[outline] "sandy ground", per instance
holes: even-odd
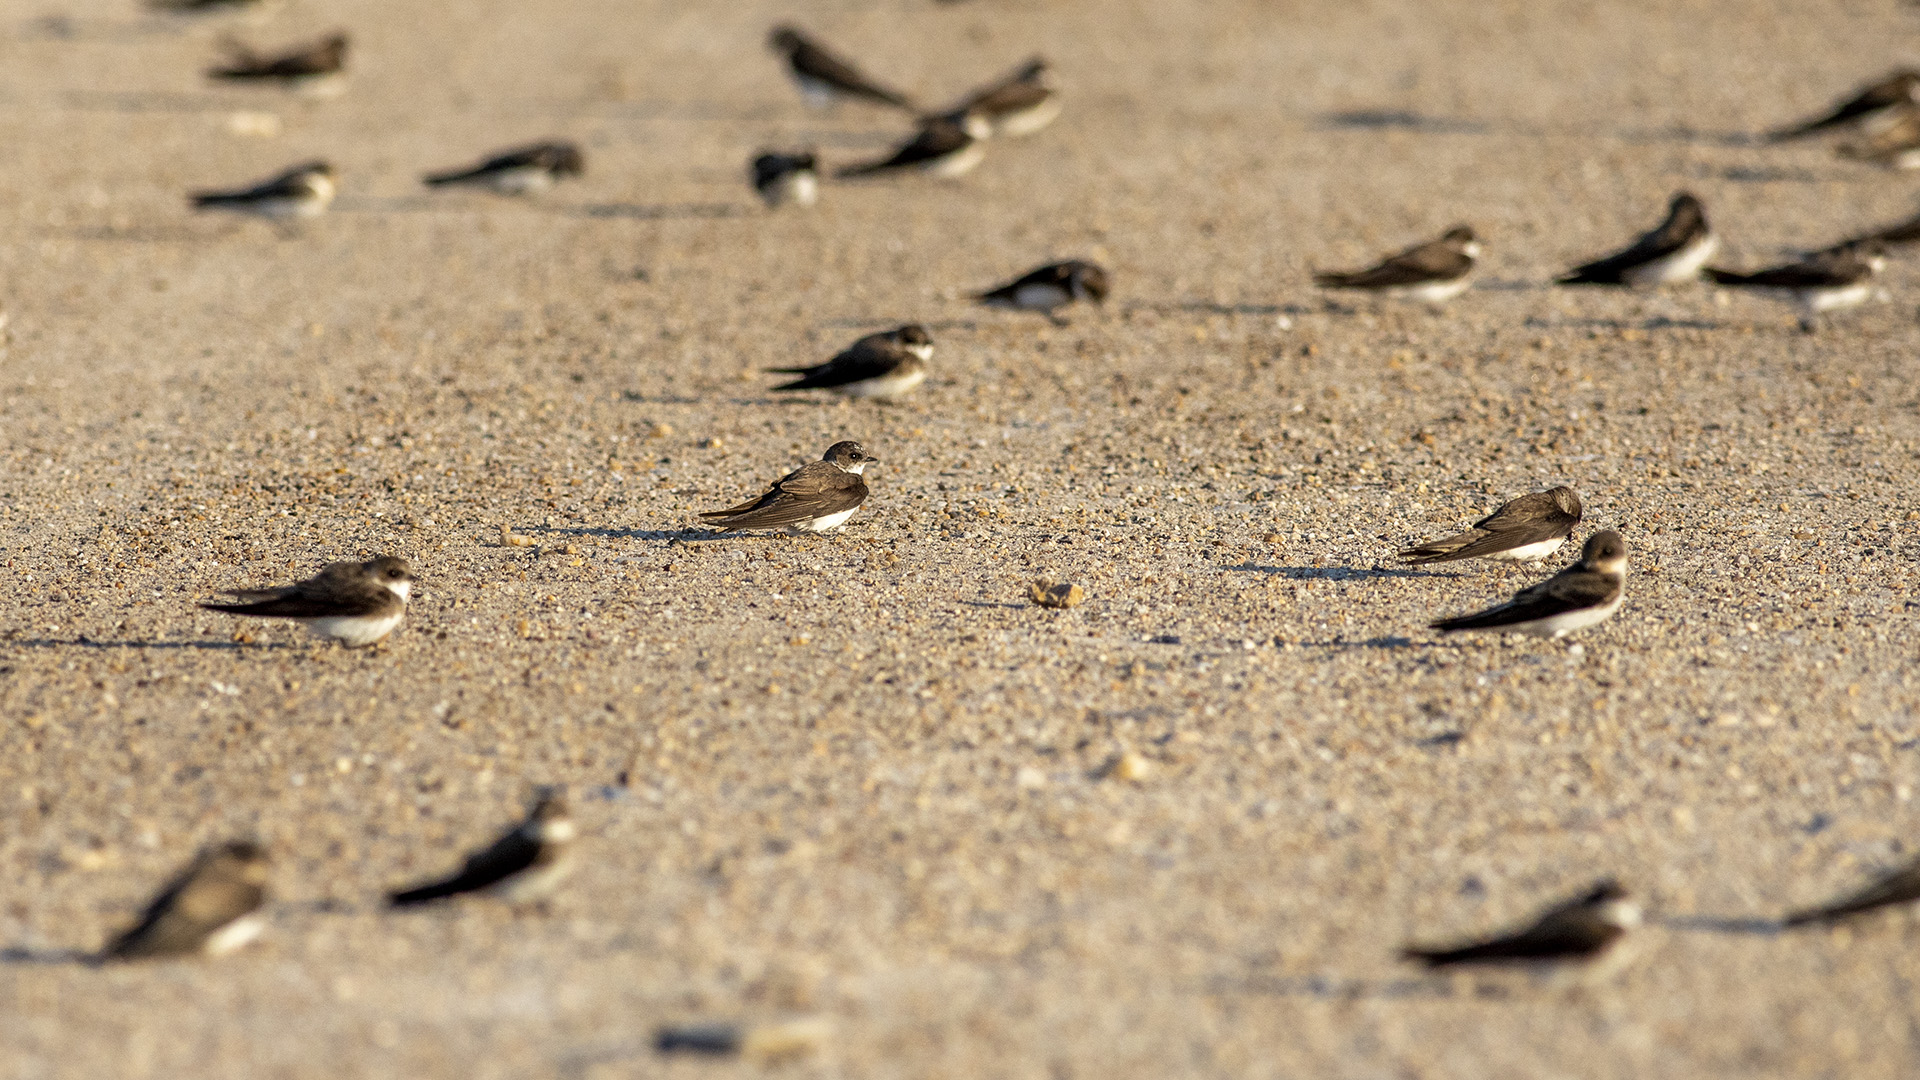
[[[1746,138],[1911,57],[1916,10],[1880,2],[844,2],[289,2],[262,15],[169,21],[119,3],[0,3],[0,301],[10,321],[0,379],[0,821],[0,1077],[589,1077],[750,1075],[769,1065],[654,1057],[661,1023],[815,1018],[833,1035],[783,1075],[833,1077],[1902,1077],[1920,1070],[1913,913],[1787,936],[1754,925],[1912,855],[1920,693],[1913,663],[1920,469],[1914,269],[1895,265],[1883,299],[1803,336],[1782,309],[1696,287],[1653,296],[1548,289],[1551,275],[1650,226],[1679,187],[1701,194],[1741,266],[1910,214],[1912,179]],[[1044,135],[1001,145],[964,181],[830,185],[815,213],[765,214],[740,179],[756,147],[813,143],[837,163],[886,147],[902,121],[878,109],[808,114],[760,41],[791,16],[930,101],[1045,52],[1068,88],[1066,115]],[[1557,481],[1632,545],[1629,605],[1579,644],[1435,637],[1425,622],[1502,598],[1540,573],[1470,565],[1407,573],[1391,553]],[[1589,990],[1425,979],[1394,959],[1398,944],[1496,928],[1609,873],[1631,886],[1653,917],[1635,964]],[[268,935],[221,961],[96,969],[61,957],[100,946],[200,844],[241,834],[261,837],[277,857]],[[377,899],[493,835],[545,781],[573,791],[586,864],[544,915],[477,903],[392,915]],[[293,628],[204,614],[194,600],[388,550],[414,558],[425,579],[402,632],[376,651],[315,648]],[[709,538],[693,522],[847,436],[879,455],[869,507],[838,536]],[[1482,283],[1443,314],[1315,296],[1307,275],[1424,238],[1461,219],[1489,238]],[[934,327],[937,376],[897,407],[771,397],[759,368],[820,360],[859,334],[912,318]],[[350,88],[326,103],[204,83],[221,34],[277,45],[339,26],[357,35]],[[186,212],[182,195],[325,155],[344,178],[335,211],[299,234]],[[590,174],[539,203],[421,191],[417,174],[547,135],[583,141]],[[1066,326],[974,308],[964,295],[1052,257],[1108,262],[1117,295]],[[1087,603],[1064,613],[1027,606],[1022,587],[1039,575],[1082,584]],[[1127,750],[1152,765],[1137,782],[1104,776]]]

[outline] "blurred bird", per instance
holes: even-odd
[[[1563,285],[1623,285],[1635,287],[1650,287],[1698,280],[1702,268],[1718,249],[1718,241],[1708,223],[1702,202],[1689,192],[1674,194],[1665,220],[1621,252],[1578,266],[1556,281]]]
[[[1082,300],[1102,305],[1109,294],[1109,276],[1103,268],[1091,262],[1075,259],[1041,266],[1012,281],[977,295],[975,299],[988,306],[1036,311],[1053,316],[1057,309]]]
[[[990,135],[997,137],[1018,137],[1035,133],[1052,123],[1060,114],[1061,104],[1057,90],[1048,83],[1048,64],[1043,58],[1035,57],[1003,78],[977,91],[940,114],[951,118],[976,113],[986,122]]]
[[[1539,562],[1559,549],[1582,519],[1583,508],[1577,493],[1569,487],[1558,486],[1546,491],[1529,493],[1504,504],[1463,532],[1400,552],[1401,557],[1414,565],[1421,565],[1475,558],[1519,562]]]
[[[1711,280],[1724,286],[1754,290],[1792,304],[1800,313],[1800,329],[1813,332],[1819,315],[1860,305],[1870,298],[1874,276],[1885,266],[1886,248],[1875,240],[1858,246],[1838,248],[1815,254],[1800,261],[1745,274],[1708,266],[1705,272]]]
[[[1920,900],[1920,860],[1916,860],[1883,875],[1863,888],[1823,905],[1789,914],[1784,921],[1787,927],[1832,922],[1884,907]]]
[[[771,32],[769,46],[787,59],[791,75],[808,103],[821,109],[841,99],[862,100],[912,111],[915,107],[907,97],[872,80],[850,62],[838,56],[793,26],[781,24]]]
[[[414,577],[408,561],[394,556],[380,556],[364,562],[336,562],[328,565],[316,576],[293,585],[264,589],[231,591],[239,603],[201,603],[203,609],[244,616],[290,619],[301,622],[316,636],[338,640],[350,648],[371,645],[383,639],[398,626],[404,615]]]
[[[1314,282],[1322,288],[1355,289],[1410,298],[1436,307],[1467,289],[1481,247],[1471,227],[1459,225],[1449,229],[1437,240],[1420,244],[1388,257],[1373,267],[1352,271],[1316,272]]]
[[[313,161],[296,166],[283,173],[248,187],[235,190],[198,192],[189,196],[195,209],[215,209],[251,214],[277,220],[312,218],[324,213],[335,197],[337,189],[333,167],[325,161]]]
[[[774,481],[763,495],[728,509],[702,513],[698,516],[722,530],[787,528],[797,532],[824,532],[845,523],[865,501],[869,492],[861,474],[866,466],[877,461],[855,441],[840,441],[830,446],[820,461],[810,463]]]
[[[1459,945],[1438,947],[1412,946],[1402,949],[1402,957],[1436,968],[1470,964],[1537,964],[1595,959],[1641,923],[1641,912],[1628,898],[1627,891],[1612,880],[1603,880],[1576,898],[1550,908],[1530,924],[1512,932]]]
[[[1839,102],[1825,114],[1778,130],[1768,135],[1772,142],[1790,141],[1841,128],[1855,128],[1871,134],[1894,114],[1920,102],[1920,72],[1901,69],[1859,89],[1851,96]]]
[[[260,53],[237,41],[229,40],[224,43],[230,58],[225,65],[210,69],[207,73],[211,78],[233,81],[276,82],[289,89],[295,89],[312,96],[331,96],[339,91],[350,39],[345,33],[335,33],[325,38],[277,53]]]
[[[422,181],[429,186],[466,185],[483,187],[504,195],[534,195],[550,190],[560,178],[581,176],[584,171],[584,154],[574,143],[557,141],[537,143],[501,152],[467,168],[426,175]]]
[[[100,955],[106,960],[130,960],[200,954],[217,956],[235,950],[259,936],[265,925],[258,912],[265,902],[269,865],[264,851],[253,843],[241,841],[206,849],[147,906],[139,922],[112,941]]]
[[[1623,601],[1628,558],[1624,540],[1617,531],[1607,530],[1593,534],[1585,543],[1580,561],[1542,582],[1516,593],[1508,602],[1472,615],[1434,621],[1429,626],[1440,631],[1491,630],[1554,638],[1602,623],[1619,609]]]
[[[767,369],[773,373],[800,374],[800,378],[772,388],[777,391],[828,389],[852,398],[892,399],[913,389],[926,380],[933,344],[925,326],[909,324],[890,331],[867,335],[824,363],[808,367]]]
[[[410,906],[467,893],[483,893],[518,907],[546,900],[573,869],[571,846],[578,835],[563,794],[557,788],[542,788],[525,820],[486,848],[468,857],[461,869],[450,877],[391,894],[390,901],[394,906]]]
[[[147,6],[156,10],[184,13],[202,13],[231,8],[261,7],[265,0],[147,0]]]
[[[890,157],[863,164],[843,167],[836,174],[842,178],[853,178],[905,170],[920,171],[942,179],[957,178],[972,170],[982,159],[990,129],[986,121],[977,115],[969,113],[958,117],[926,117],[913,138],[899,146]]]
[[[791,153],[763,152],[754,159],[750,172],[753,185],[770,209],[789,204],[808,208],[816,203],[818,195],[818,176],[816,154],[811,148]]]
[[[1889,111],[1884,121],[1857,139],[1843,143],[1834,150],[1839,157],[1878,165],[1897,170],[1920,168],[1920,106],[1904,105]]]

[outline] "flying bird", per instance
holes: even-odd
[[[1473,230],[1461,224],[1447,230],[1439,239],[1411,247],[1388,257],[1372,267],[1351,271],[1315,272],[1314,281],[1321,288],[1361,290],[1413,299],[1436,307],[1467,289],[1481,247]]]
[[[569,142],[554,141],[537,143],[497,153],[476,164],[455,170],[430,174],[422,178],[427,186],[465,185],[483,187],[504,195],[528,195],[544,193],[560,179],[584,174],[584,155],[578,146]]]
[[[1628,898],[1627,891],[1612,880],[1602,880],[1580,896],[1550,908],[1530,924],[1514,931],[1457,945],[1441,946],[1410,946],[1402,949],[1402,957],[1435,968],[1472,964],[1534,964],[1595,959],[1641,923],[1641,912]]]
[[[893,330],[867,335],[822,364],[807,367],[767,369],[772,373],[799,374],[799,378],[772,388],[777,391],[828,389],[853,398],[891,399],[914,389],[926,379],[934,345],[924,325],[908,324]]]
[[[845,523],[865,501],[869,492],[861,474],[867,465],[877,461],[856,442],[843,440],[830,446],[820,461],[812,462],[774,481],[762,495],[734,507],[700,514],[701,519],[717,526],[721,531],[786,528],[798,532],[824,532]]]
[[[816,153],[811,149],[787,153],[769,151],[760,153],[751,164],[750,178],[756,190],[771,209],[789,204],[808,208],[817,202],[819,177]]]
[[[573,867],[571,847],[578,834],[563,794],[558,789],[546,788],[539,791],[526,819],[486,848],[468,857],[460,870],[443,879],[390,894],[393,906],[411,906],[468,893],[481,893],[517,906],[533,904],[549,898]]]
[[[1893,72],[1881,79],[1858,89],[1854,94],[1836,104],[1826,113],[1773,132],[1769,137],[1774,142],[1790,141],[1842,128],[1857,128],[1870,132],[1898,112],[1920,102],[1920,72],[1904,69]]]
[[[1583,507],[1577,493],[1570,487],[1558,486],[1546,491],[1530,493],[1505,503],[1465,531],[1402,551],[1399,555],[1411,564],[1420,565],[1476,558],[1520,562],[1539,562],[1559,549],[1582,519]]]
[[[1863,888],[1823,905],[1791,913],[1784,920],[1785,925],[1792,926],[1835,922],[1851,916],[1889,906],[1920,900],[1920,860],[1916,860],[1883,875]]]
[[[1469,630],[1495,630],[1555,638],[1601,623],[1618,611],[1623,601],[1628,558],[1624,540],[1617,531],[1605,530],[1588,537],[1580,560],[1547,580],[1516,593],[1510,601],[1475,614],[1431,622],[1430,627],[1445,632]]]
[[[786,58],[790,73],[806,101],[815,107],[824,108],[841,99],[860,100],[913,111],[915,107],[908,97],[873,80],[855,66],[792,25],[780,25],[773,30],[769,39],[769,47]]]
[[[237,600],[231,603],[201,603],[203,609],[244,616],[289,619],[304,623],[315,636],[338,640],[350,648],[374,644],[395,630],[404,616],[414,576],[407,560],[393,556],[380,556],[364,562],[337,562],[327,565],[318,575],[292,585],[262,589],[229,591]]]
[[[258,912],[266,900],[269,868],[266,853],[255,843],[240,841],[206,849],[149,904],[139,921],[104,948],[100,957],[107,960],[132,960],[200,954],[216,956],[235,950],[257,937],[266,925]]]
[[[1052,316],[1057,309],[1081,301],[1103,304],[1109,294],[1110,284],[1108,273],[1100,266],[1089,261],[1074,259],[1041,266],[1014,280],[977,295],[975,300],[988,306],[1040,312]]]
[[[278,175],[240,189],[196,192],[189,197],[195,209],[222,210],[255,215],[278,221],[312,218],[324,213],[335,197],[337,186],[333,167],[325,161],[313,161],[298,165]]]
[[[1703,203],[1689,192],[1680,192],[1672,197],[1665,220],[1621,252],[1580,265],[1556,280],[1561,285],[1622,285],[1634,287],[1651,287],[1697,280],[1703,267],[1718,250],[1718,241],[1707,220]]]

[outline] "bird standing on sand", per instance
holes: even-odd
[[[1530,924],[1511,932],[1463,944],[1437,947],[1410,946],[1402,950],[1402,957],[1436,968],[1473,964],[1539,964],[1592,960],[1619,942],[1627,933],[1641,924],[1641,912],[1628,898],[1627,891],[1612,880],[1600,881],[1576,898],[1550,908]]]
[[[978,114],[967,113],[954,117],[937,116],[924,118],[916,134],[887,157],[869,162],[840,168],[835,175],[844,178],[854,178],[905,171],[917,171],[942,179],[953,179],[965,175],[978,165],[983,158],[990,127]]]
[[[1625,541],[1617,531],[1604,530],[1588,538],[1580,560],[1545,581],[1518,592],[1508,602],[1475,614],[1434,621],[1430,626],[1441,631],[1494,630],[1554,638],[1601,623],[1614,614],[1623,602],[1628,559]]]
[[[1103,304],[1109,295],[1110,281],[1108,273],[1101,267],[1089,261],[1074,259],[1041,266],[1014,280],[977,295],[974,299],[987,306],[1040,312],[1052,316],[1057,309],[1081,301]]]
[[[189,197],[195,209],[210,209],[250,214],[277,221],[312,218],[323,214],[335,197],[337,189],[333,167],[325,161],[313,161],[296,166],[283,173],[244,188],[229,190],[196,192]]]
[[[750,178],[756,190],[771,210],[789,204],[800,207],[811,207],[817,202],[819,178],[816,154],[811,148],[794,152],[765,151],[755,157],[750,169]]]
[[[771,368],[769,372],[798,375],[802,377],[772,388],[777,391],[828,389],[852,398],[891,399],[914,389],[926,379],[934,345],[924,325],[908,324],[894,330],[867,335],[821,365],[795,368]]]
[[[1652,287],[1694,281],[1718,249],[1718,240],[1708,223],[1702,202],[1689,192],[1679,192],[1671,199],[1666,220],[1622,251],[1577,267],[1556,280],[1560,285],[1623,285],[1633,287]]]
[[[553,141],[533,144],[497,153],[476,164],[459,169],[423,176],[423,183],[431,187],[458,185],[483,187],[503,195],[534,195],[550,190],[559,179],[584,175],[584,155],[577,145],[569,142]]]
[[[239,42],[230,40],[224,43],[230,58],[226,64],[212,68],[206,74],[211,78],[229,81],[257,83],[273,83],[314,96],[331,96],[342,88],[342,76],[349,47],[349,37],[344,33],[335,33],[325,38],[275,53],[260,53]]]
[[[468,893],[482,893],[518,907],[547,900],[573,868],[571,847],[578,834],[562,792],[554,788],[542,788],[525,820],[486,848],[468,857],[461,869],[447,878],[393,893],[389,901],[395,906],[411,906]]]
[[[790,74],[807,102],[817,108],[825,108],[842,99],[859,100],[913,111],[915,107],[908,97],[871,79],[850,62],[837,55],[795,27],[782,24],[773,30],[769,39],[769,47],[786,58]]]
[[[1893,72],[1881,79],[1858,89],[1854,94],[1836,104],[1825,114],[1770,133],[1769,140],[1776,142],[1790,141],[1838,129],[1853,128],[1872,135],[1893,117],[1920,102],[1920,72],[1904,69]]]
[[[865,501],[869,492],[861,474],[866,466],[877,461],[856,442],[843,440],[830,446],[820,461],[812,462],[774,481],[763,495],[731,508],[699,514],[702,519],[724,530],[787,528],[796,532],[824,532],[845,523]]]
[[[1577,493],[1569,487],[1559,486],[1546,491],[1531,493],[1509,501],[1465,531],[1402,551],[1400,556],[1415,566],[1475,558],[1528,563],[1541,561],[1560,548],[1583,517],[1583,508]]]
[[[264,851],[255,843],[240,841],[206,849],[150,903],[139,921],[101,951],[103,960],[131,960],[201,954],[215,956],[233,951],[259,936],[265,924],[258,912],[265,902],[269,865]]]
[[[1753,290],[1791,304],[1799,313],[1800,329],[1812,333],[1821,314],[1856,307],[1871,297],[1874,277],[1885,266],[1886,250],[1882,243],[1870,241],[1860,245],[1836,248],[1814,254],[1799,261],[1745,274],[1708,266],[1705,272],[1711,280],[1723,286]]]
[[[992,137],[1020,137],[1035,133],[1052,123],[1062,110],[1059,94],[1047,78],[1049,67],[1044,59],[1035,57],[1001,79],[978,90],[939,115],[952,116],[975,113],[985,121]]]
[[[201,603],[204,609],[242,616],[290,619],[304,623],[315,636],[337,640],[349,647],[363,647],[381,641],[397,627],[404,616],[414,576],[407,560],[393,556],[380,556],[364,562],[336,562],[328,565],[316,576],[292,585],[265,589],[232,591],[234,603]]]
[[[1374,266],[1359,270],[1318,272],[1314,274],[1315,284],[1323,288],[1371,291],[1382,295],[1408,298],[1437,307],[1467,289],[1481,248],[1473,230],[1468,226],[1458,225],[1447,230],[1439,239],[1411,247],[1386,258]]]

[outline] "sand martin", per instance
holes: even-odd
[[[259,7],[265,0],[148,0],[147,6],[157,10],[175,12],[200,13],[232,8]]]
[[[1315,272],[1315,285],[1326,288],[1369,290],[1391,296],[1400,296],[1437,306],[1467,289],[1481,247],[1471,227],[1458,225],[1449,229],[1437,240],[1415,246],[1393,255],[1367,269],[1345,272]]]
[[[750,178],[756,190],[771,209],[789,204],[808,208],[816,203],[818,195],[818,171],[816,155],[812,149],[792,153],[763,152],[753,160],[750,171]]]
[[[980,89],[942,113],[950,117],[973,113],[985,119],[991,135],[998,137],[1019,137],[1034,133],[1046,127],[1058,117],[1061,107],[1059,93],[1047,80],[1048,66],[1045,60],[1035,57],[998,81]]]
[[[1852,127],[1871,133],[1897,112],[1920,101],[1920,71],[1898,70],[1878,81],[1861,88],[1823,115],[1773,132],[1768,138],[1776,142],[1794,140],[1840,128]]]
[[[1052,316],[1057,309],[1081,300],[1103,305],[1109,293],[1110,285],[1108,273],[1095,263],[1076,259],[1041,266],[1010,282],[976,295],[975,299],[987,306],[1036,311]]]
[[[224,44],[230,55],[227,65],[210,69],[207,73],[210,78],[249,82],[276,82],[287,88],[318,96],[327,96],[338,91],[350,40],[345,33],[335,33],[325,38],[277,53],[260,53],[236,41],[229,40]]]
[[[1641,923],[1641,913],[1622,887],[1611,880],[1603,880],[1582,895],[1547,910],[1531,924],[1516,931],[1486,939],[1445,947],[1408,946],[1402,950],[1402,957],[1435,968],[1466,964],[1537,964],[1558,961],[1582,961],[1596,958]]]
[[[217,209],[252,214],[277,220],[315,217],[325,212],[337,193],[334,169],[326,161],[313,161],[296,166],[283,173],[248,187],[235,190],[198,192],[189,196],[195,209]]]
[[[769,41],[770,48],[786,57],[791,75],[807,102],[817,108],[828,107],[842,97],[887,105],[911,111],[915,107],[905,95],[881,85],[795,27],[783,25],[772,30]]]
[[[1651,287],[1697,280],[1703,267],[1718,249],[1718,239],[1709,227],[1702,202],[1689,192],[1674,194],[1665,220],[1621,252],[1578,266],[1556,280],[1561,285],[1624,285],[1634,287]]]
[[[251,842],[233,842],[205,850],[149,904],[138,923],[110,943],[101,954],[104,960],[127,960],[195,954],[220,955],[234,950],[258,937],[265,924],[258,912],[265,900],[269,866],[264,850]]]
[[[1744,274],[1708,266],[1705,272],[1711,280],[1723,286],[1754,289],[1790,303],[1799,311],[1801,329],[1811,331],[1819,314],[1859,306],[1871,296],[1874,276],[1885,266],[1885,247],[1874,240],[1865,244],[1832,249],[1809,256],[1798,262]]]
[[[1519,562],[1538,562],[1559,549],[1582,519],[1583,508],[1577,493],[1569,487],[1558,486],[1546,491],[1531,493],[1509,501],[1465,531],[1399,552],[1402,558],[1417,565],[1477,558]]]
[[[1879,878],[1861,889],[1821,906],[1794,912],[1783,919],[1786,926],[1794,926],[1837,921],[1850,916],[1888,906],[1920,900],[1920,860],[1916,860]]]
[[[1545,581],[1518,592],[1510,601],[1476,614],[1434,621],[1430,626],[1441,631],[1492,630],[1555,638],[1598,624],[1613,615],[1623,603],[1628,556],[1624,540],[1617,531],[1605,530],[1588,537],[1580,560]]]
[[[919,171],[943,179],[957,178],[972,170],[983,158],[990,129],[986,121],[974,112],[955,116],[933,116],[923,118],[915,136],[901,145],[888,158],[840,168],[836,175],[842,178],[853,178],[905,170]]]
[[[531,195],[546,192],[562,177],[578,177],[584,173],[584,157],[578,146],[568,142],[543,142],[501,152],[469,167],[426,175],[422,180],[427,186],[466,185],[484,187],[503,195]]]
[[[840,441],[829,447],[821,460],[807,465],[774,481],[762,496],[725,510],[701,513],[699,517],[724,531],[748,529],[770,529],[784,527],[797,532],[824,532],[845,523],[865,501],[869,492],[861,474],[867,465],[879,460],[867,454],[856,441]]]
[[[327,565],[318,575],[293,585],[266,589],[230,591],[238,603],[201,603],[203,609],[245,616],[292,619],[305,623],[314,635],[339,640],[349,647],[361,647],[380,641],[396,628],[404,616],[414,577],[408,561],[394,556],[380,556],[364,562],[338,562]]]
[[[578,834],[563,794],[556,788],[542,788],[526,819],[486,848],[468,857],[461,869],[449,877],[392,894],[389,899],[394,906],[409,906],[468,893],[483,893],[516,906],[537,903],[550,896],[573,867],[571,846]]]
[[[777,391],[827,389],[854,398],[888,399],[902,395],[918,386],[926,379],[934,345],[925,327],[918,324],[908,324],[892,330],[863,337],[824,363],[808,367],[767,369],[773,373],[797,374],[802,377],[772,388]]]
[[[1907,105],[1889,114],[1885,122],[1869,133],[1836,147],[1836,155],[1842,158],[1876,164],[1895,170],[1920,169],[1920,106]]]

